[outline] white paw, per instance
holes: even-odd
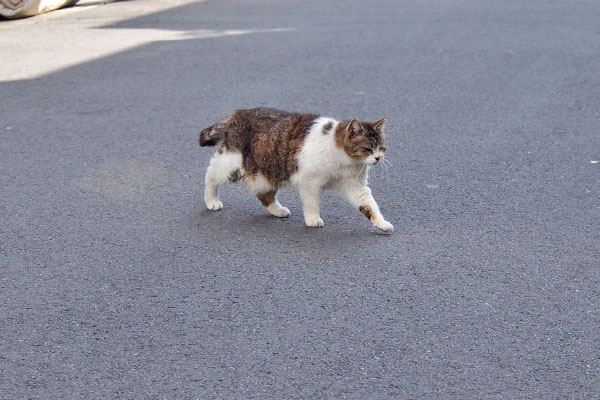
[[[378,222],[374,225],[383,232],[392,232],[393,230],[393,225],[387,221],[383,220]]]
[[[281,208],[274,210],[272,212],[273,215],[280,218],[284,218],[289,217],[290,213],[289,209],[285,207],[281,207]]]
[[[221,201],[214,199],[212,200],[205,200],[206,205],[207,209],[215,211],[221,210],[223,207],[223,205]]]
[[[305,222],[307,226],[314,227],[322,227],[324,226],[324,222],[321,217],[316,216],[318,217],[305,217]]]

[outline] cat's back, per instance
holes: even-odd
[[[239,115],[245,118],[252,119],[271,119],[273,120],[282,119],[299,113],[268,107],[254,107],[256,108],[244,109],[239,109],[234,112],[235,115]]]
[[[277,185],[286,181],[297,169],[297,156],[311,127],[318,118],[317,114],[306,114],[291,112],[270,108],[261,107],[257,108],[236,110],[230,117],[229,123],[230,127],[223,141],[226,148],[232,150],[240,152],[243,158],[244,167],[248,173],[254,174],[259,172],[268,178],[272,183]]]
[[[272,108],[260,107],[259,108],[243,109],[239,109],[233,112],[230,117],[230,124],[236,127],[260,130],[267,130],[279,122],[296,114],[291,112]]]
[[[229,142],[231,148],[243,144],[256,146],[257,142],[276,144],[280,144],[284,142],[303,140],[311,126],[318,117],[316,114],[305,114],[264,107],[236,110],[228,119],[227,137],[225,142]]]
[[[271,108],[263,107],[257,107],[259,108],[243,109],[236,110],[231,116],[230,122],[236,129],[239,133],[248,134],[256,133],[269,134],[274,134],[283,131],[295,122],[299,120],[314,120],[318,116],[311,114],[304,114]],[[273,129],[277,127],[280,129]]]

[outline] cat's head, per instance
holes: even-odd
[[[374,165],[383,160],[387,147],[384,132],[385,119],[381,119],[374,122],[362,122],[356,119],[347,122],[339,124],[336,134],[336,140],[339,147],[342,147],[348,156],[355,161],[365,163],[369,165]]]

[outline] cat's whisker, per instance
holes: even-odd
[[[391,163],[384,158],[381,160],[383,161],[382,166],[385,172],[385,177],[386,185],[390,174],[389,169],[391,167],[392,167]]]
[[[383,169],[384,180],[387,185],[388,176],[388,172],[386,164],[383,161],[381,164],[382,171]]]
[[[392,169],[386,166],[386,170],[387,172],[388,178],[392,179],[393,177],[392,172],[389,170]]]
[[[359,177],[362,176],[362,173],[366,166],[368,165],[367,162],[364,162],[358,174]]]

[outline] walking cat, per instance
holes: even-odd
[[[382,161],[387,148],[383,130],[385,118],[371,123],[356,120],[340,121],[312,114],[301,114],[266,108],[255,108],[236,111],[221,121],[201,131],[199,137],[199,146],[216,146],[220,141],[220,146],[210,162],[205,179],[205,204],[209,210],[221,210],[223,206],[218,196],[218,188],[225,183],[242,181],[257,197],[270,213],[278,217],[289,217],[290,211],[279,203],[276,196],[277,190],[284,186],[291,186],[299,192],[303,206],[306,226],[321,227],[325,224],[320,216],[319,197],[324,188],[336,190],[353,206],[369,219],[375,227],[385,232],[391,232],[394,226],[384,219],[367,185],[368,168]]]

